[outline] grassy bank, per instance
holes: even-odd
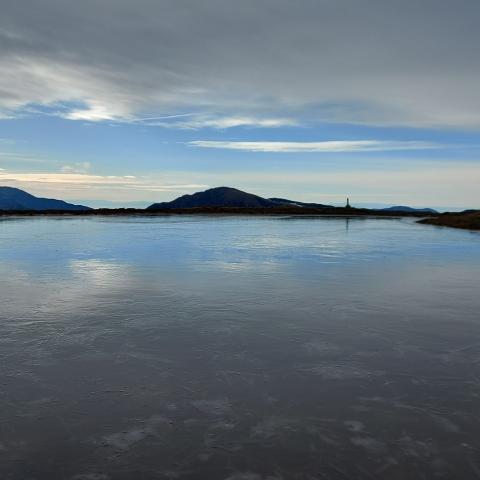
[[[426,224],[441,226],[446,226],[455,228],[459,228],[475,230],[480,230],[480,211],[467,211],[469,212],[453,213],[447,213],[440,215],[436,217],[428,218],[420,220],[419,223]]]

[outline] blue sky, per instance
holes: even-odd
[[[229,185],[264,196],[277,196],[342,205],[348,195],[357,206],[404,204],[455,210],[480,206],[480,105],[477,82],[480,66],[475,52],[480,43],[474,18],[480,18],[476,2],[446,2],[443,11],[432,1],[399,3],[393,7],[377,1],[357,2],[346,0],[318,2],[302,0],[295,4],[283,0],[182,2],[141,0],[133,10],[132,2],[105,0],[101,11],[95,2],[46,2],[6,3],[0,26],[0,184],[20,187],[35,194],[100,206],[141,206],[211,187]]]

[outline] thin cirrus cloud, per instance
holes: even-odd
[[[361,152],[375,152],[405,150],[419,150],[440,148],[440,145],[431,142],[411,141],[391,141],[369,140],[343,141],[300,142],[264,141],[211,141],[200,140],[187,143],[194,147],[245,151],[252,152],[303,153],[316,152],[320,153]]]
[[[273,117],[262,118],[251,116],[220,115],[208,114],[187,114],[173,115],[164,117],[141,119],[134,122],[150,126],[158,126],[170,128],[188,129],[195,130],[204,128],[221,129],[226,129],[238,127],[267,128],[289,127],[298,126],[298,122],[291,118]]]
[[[84,108],[57,110],[54,114],[69,120],[81,120],[89,122],[94,122],[111,121],[117,123],[122,123],[139,124],[154,127],[174,128],[188,130],[196,130],[204,128],[217,129],[221,130],[238,127],[263,128],[293,127],[299,125],[298,121],[292,118],[282,117],[265,117],[250,115],[243,115],[207,113],[185,113],[170,115],[148,117],[146,118],[137,117],[127,112],[113,112],[105,105],[98,105],[94,104]]]
[[[90,170],[91,166],[91,162],[76,162],[76,163],[68,165],[64,165],[61,169],[62,173],[86,173]]]

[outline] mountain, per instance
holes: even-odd
[[[390,207],[381,209],[382,211],[403,212],[410,212],[434,214],[438,214],[439,213],[435,210],[430,208],[414,208],[406,206],[394,206]]]
[[[217,187],[190,195],[185,195],[169,202],[156,203],[148,207],[147,210],[178,209],[208,207],[225,207],[248,208],[270,208],[282,206],[320,208],[327,208],[330,206],[320,204],[299,202],[280,198],[265,198],[255,195],[230,187]]]
[[[216,187],[202,192],[198,192],[190,195],[184,195],[172,201],[168,202],[156,203],[148,207],[147,210],[170,209],[199,208],[197,207],[239,207],[248,208],[273,207],[278,206],[278,203],[234,188],[226,187]]]
[[[74,211],[91,210],[90,207],[72,204],[59,200],[42,198],[36,197],[20,189],[4,186],[6,187],[0,187],[0,210],[24,210],[40,211],[53,210]]]

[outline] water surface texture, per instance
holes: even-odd
[[[7,218],[0,221],[0,479],[4,480],[136,480],[141,479],[272,480],[480,478],[480,234],[415,224],[412,220],[224,217],[169,217],[161,218]]]

